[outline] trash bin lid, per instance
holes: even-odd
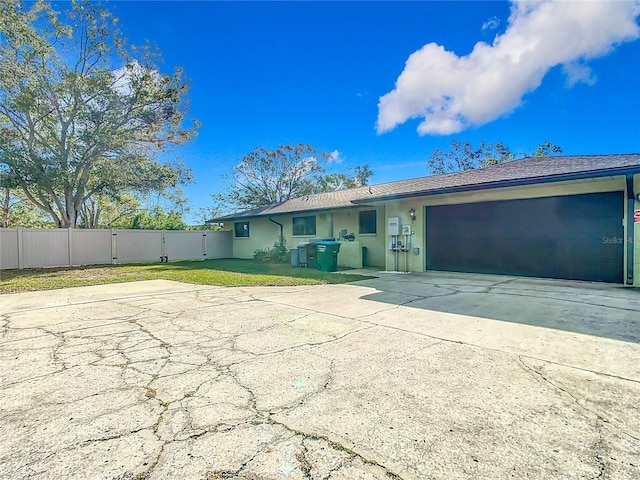
[[[316,242],[316,244],[325,245],[340,245],[341,243],[342,242],[332,241],[319,241],[321,242]]]

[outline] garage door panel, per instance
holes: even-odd
[[[426,208],[427,236],[427,269],[588,280],[598,281],[621,282],[623,269],[623,243],[607,242],[603,238],[623,238],[622,222],[623,192],[604,193],[440,206]]]

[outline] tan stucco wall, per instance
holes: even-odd
[[[640,288],[640,223],[634,223],[634,281],[633,285]],[[636,174],[638,175],[634,175],[634,189],[636,196],[640,191],[640,174]],[[640,203],[636,199],[634,203],[634,210],[640,210]],[[627,214],[633,215],[635,212],[630,212]],[[627,242],[629,239],[627,234],[627,236]]]
[[[271,247],[278,238],[279,234],[279,227],[265,218],[255,218],[249,220],[250,236],[245,238],[233,237],[233,258],[253,258],[254,251],[260,249],[267,247]],[[223,230],[231,230],[234,235],[234,222],[228,222],[224,224]]]
[[[395,253],[387,248],[391,241],[391,236],[387,235],[385,245],[385,264],[386,270],[391,271],[397,270],[401,271],[418,272],[425,270],[425,260],[424,249],[425,237],[424,204],[425,200],[420,198],[388,202],[385,204],[386,210],[385,230],[389,218],[397,216],[400,220],[400,225],[411,225],[411,237],[407,239],[401,234],[400,240],[409,247],[409,252],[405,253],[402,252],[398,253],[398,265],[395,265]],[[412,222],[408,211],[413,208],[416,212],[416,220]],[[419,248],[419,254],[414,253],[414,248]]]
[[[384,268],[385,264],[385,242],[386,222],[385,218],[384,207],[376,207],[377,217],[376,234],[359,234],[359,212],[374,209],[374,207],[354,207],[356,208],[345,210],[337,210],[333,212],[334,237],[338,238],[342,229],[346,229],[350,233],[354,233],[361,246],[367,248],[367,265]]]
[[[368,249],[368,264],[390,270],[394,270],[394,253],[388,249],[391,238],[386,234],[388,217],[399,217],[401,224],[411,225],[411,248],[407,256],[403,253],[399,254],[398,269],[402,271],[406,269],[413,272],[425,271],[426,266],[425,245],[425,207],[430,206],[500,200],[521,199],[541,197],[615,191],[624,191],[626,187],[625,177],[619,176],[596,179],[528,186],[430,196],[382,202],[369,202],[368,206],[356,206],[352,208],[317,213],[274,216],[273,219],[283,224],[285,238],[289,248],[295,248],[299,242],[307,242],[312,236],[292,236],[292,217],[299,216],[316,215],[316,237],[339,238],[341,229],[346,229],[350,233],[355,233],[357,241]],[[265,218],[250,219],[250,238],[234,238],[233,256],[239,258],[252,258],[254,250],[272,246],[278,239],[279,227]],[[358,211],[377,209],[377,234],[359,235]],[[634,228],[634,286],[640,286],[640,223],[635,223]],[[640,175],[635,175],[634,180],[636,193],[640,192]],[[408,211],[413,208],[416,212],[417,219],[412,223]],[[233,222],[225,224],[225,230],[233,230]],[[625,200],[624,217],[634,212],[628,212]],[[640,202],[635,201],[635,209],[640,209]],[[625,250],[625,270],[624,275],[626,280],[626,247]],[[625,231],[625,240],[628,241],[630,235]],[[417,254],[412,251],[415,246],[419,249]]]
[[[408,256],[409,271],[425,271],[426,267],[425,244],[425,207],[429,206],[466,203],[499,200],[522,199],[530,198],[588,193],[596,193],[625,190],[625,177],[608,177],[607,178],[519,187],[515,187],[423,197],[418,197],[407,199],[384,202],[386,220],[390,217],[400,217],[400,224],[409,224],[413,233],[411,237],[411,247],[419,247],[419,254],[410,252]],[[395,269],[394,260],[394,252],[386,250],[385,261],[386,269],[391,270]],[[398,270],[405,271],[404,253],[399,255]],[[412,224],[408,213],[411,208],[415,209],[417,218]],[[386,245],[390,240],[390,236],[386,237]],[[638,243],[635,250],[638,251]]]
[[[356,208],[352,211],[329,211],[323,212],[273,216],[272,218],[283,225],[283,233],[289,249],[294,248],[300,243],[306,243],[312,238],[339,238],[341,228],[345,228],[350,232],[354,232],[361,246],[367,247],[368,261],[370,265],[384,266],[384,208],[377,214],[377,235],[358,235],[358,210],[371,210],[370,206],[368,208]],[[252,258],[256,249],[271,248],[278,239],[280,232],[280,227],[264,217],[249,219],[250,234],[248,238],[233,238],[233,256],[237,258]],[[293,218],[301,216],[313,216],[316,215],[316,234],[309,236],[293,236]],[[222,229],[234,231],[234,222],[227,222]]]
[[[626,183],[625,185],[625,195],[624,218],[623,224],[624,226],[624,238],[625,242],[624,251],[624,269],[625,283],[627,278],[627,270],[628,262],[627,258],[628,250],[628,242],[633,242],[633,286],[640,287],[640,223],[633,223],[633,232],[628,231],[628,220],[629,215],[633,219],[635,210],[640,209],[640,202],[634,199],[634,206],[632,210],[628,211],[628,204],[626,188]],[[640,192],[640,175],[634,175],[634,197]]]
[[[234,237],[234,245],[233,252],[235,258],[252,258],[256,250],[270,248],[278,241],[280,233],[280,226],[272,222],[266,217],[248,219],[249,223],[250,235],[248,238],[242,238]],[[293,236],[292,216],[273,216],[272,218],[283,225],[283,233],[289,249],[296,247],[299,242],[307,241],[312,236]],[[324,236],[329,229],[326,214],[323,219],[321,215],[316,215],[316,237]],[[224,224],[224,229],[234,230],[234,222],[229,222]]]

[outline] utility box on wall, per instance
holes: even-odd
[[[389,217],[388,219],[387,230],[387,235],[395,236],[400,235],[400,221],[399,217]]]

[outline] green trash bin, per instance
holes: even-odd
[[[333,272],[337,271],[337,258],[341,243],[334,241],[323,241],[316,243],[317,261],[320,270],[326,272]]]

